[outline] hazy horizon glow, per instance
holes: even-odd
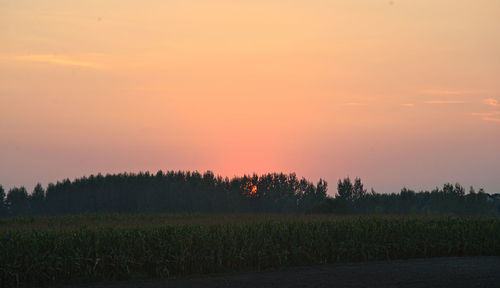
[[[246,173],[294,172],[311,180],[326,179],[333,194],[337,179],[347,176],[361,177],[366,186],[381,192],[395,192],[404,186],[416,189],[430,189],[448,182],[459,182],[465,186],[484,187],[487,192],[500,192],[500,36],[500,1],[409,1],[296,0],[249,1],[209,0],[135,1],[44,1],[0,0],[0,183],[6,188],[23,185],[28,187],[91,174],[167,170],[208,170],[229,177]]]

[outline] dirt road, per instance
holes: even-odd
[[[303,267],[297,267],[263,271],[188,277],[165,280],[138,281],[103,283],[70,287],[77,288],[95,288],[100,287],[107,288],[130,287],[152,288],[167,287],[267,287],[410,287],[500,287],[500,257],[463,257],[459,258],[445,258],[366,262],[362,263],[350,263]]]

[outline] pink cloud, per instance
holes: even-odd
[[[459,100],[429,100],[431,101],[426,101],[423,103],[430,104],[461,104],[465,103],[465,101]]]
[[[488,117],[484,117],[482,118],[484,121],[499,122],[500,124],[500,118]]]
[[[445,96],[450,95],[448,96],[457,95],[462,95],[483,94],[489,94],[490,92],[486,90],[457,90],[437,89],[429,89],[431,90],[427,90],[421,91],[422,94],[431,95],[440,95]]]
[[[494,111],[490,112],[486,112],[476,113],[472,113],[473,116],[491,116],[500,115],[500,111]]]
[[[500,104],[498,100],[493,98],[487,98],[483,100],[483,102],[484,104],[496,107],[500,107]]]

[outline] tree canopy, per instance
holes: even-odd
[[[338,180],[336,196],[328,196],[328,183],[322,179],[315,184],[304,178],[298,178],[296,174],[270,173],[262,175],[247,175],[231,178],[216,176],[213,172],[209,171],[203,173],[187,171],[159,171],[155,174],[147,172],[95,175],[79,178],[72,181],[68,179],[49,184],[45,190],[39,182],[30,195],[24,187],[14,187],[5,195],[4,189],[0,185],[0,215],[74,214],[79,213],[120,213],[153,212],[171,213],[186,212],[222,213],[243,212],[261,212],[284,213],[311,212],[348,214],[490,214],[495,215],[500,214],[500,195],[488,195],[481,189],[476,193],[472,186],[467,195],[460,184],[446,184],[440,189],[416,192],[405,187],[399,193],[385,194],[372,191],[368,194],[360,178],[355,178],[353,183],[349,177]]]

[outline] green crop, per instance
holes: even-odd
[[[120,225],[81,225],[87,216],[91,223],[95,217],[102,217],[101,221],[117,221],[116,217],[126,222],[128,217],[140,217],[121,215],[102,216],[90,215],[81,217],[78,226],[65,222],[68,218],[48,218],[25,221],[19,220],[4,220],[0,225],[0,287],[27,286],[86,281],[161,278],[181,275],[263,269],[273,267],[382,259],[400,259],[422,257],[489,255],[500,255],[500,218],[452,217],[364,217],[290,216],[256,215],[252,221],[250,215],[232,216],[196,215],[198,221],[165,221],[151,225]],[[222,218],[241,217],[244,221],[222,220]],[[210,221],[214,216],[219,221]]]

